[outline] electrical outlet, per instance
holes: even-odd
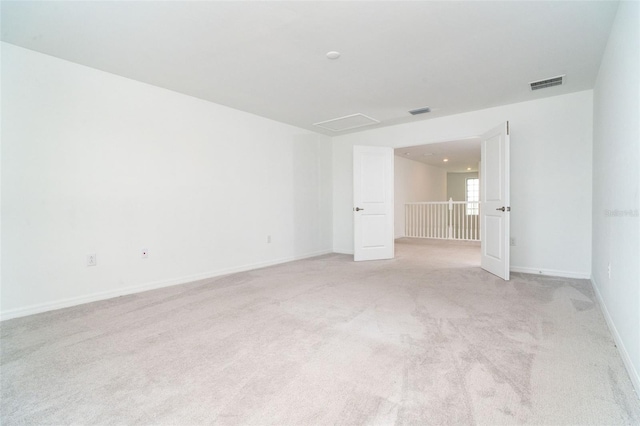
[[[510,246],[516,246],[516,239],[515,237],[511,237],[510,240]]]
[[[87,266],[96,266],[97,264],[97,258],[96,254],[90,254],[88,255],[87,256]]]
[[[271,243],[271,235],[267,235],[266,241],[267,243]]]
[[[145,248],[141,250],[141,257],[144,258],[148,258],[149,254],[149,253],[148,249]]]

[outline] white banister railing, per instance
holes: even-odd
[[[444,239],[480,241],[479,218],[479,202],[458,202],[451,200],[443,202],[417,202],[405,204],[405,236],[410,237]]]

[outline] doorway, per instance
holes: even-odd
[[[395,182],[394,229],[396,238],[405,237],[466,241],[480,241],[479,202],[479,175],[481,159],[481,140],[478,136],[455,140],[394,149],[395,173]]]
[[[478,228],[481,244],[480,256],[482,269],[509,281],[509,226],[510,222],[509,189],[509,155],[510,147],[509,122],[505,122],[480,136],[479,180],[475,186],[479,192],[473,199],[462,202],[461,216],[475,216],[475,223],[480,223]],[[368,202],[382,209],[373,213],[371,220],[365,221],[364,207],[354,206],[354,228],[363,232],[354,232],[354,260],[372,260],[393,258],[393,249],[381,251],[384,255],[362,258],[363,250],[383,248],[388,244],[393,246],[394,232],[393,224],[394,220],[394,161],[399,161],[390,147],[374,147],[354,146],[353,152],[354,176],[354,203]],[[465,240],[468,234],[460,234],[453,207],[454,202],[451,198],[448,202],[435,202],[442,205],[448,204],[448,214],[437,208],[436,216],[429,216],[421,209],[416,219],[410,211],[401,216],[405,218],[405,231],[410,220],[416,222],[418,227],[432,230],[435,220],[437,235],[426,235],[431,238],[452,239],[462,235]],[[405,147],[403,154],[410,157],[410,147]],[[442,157],[442,163],[454,163],[447,157]],[[434,152],[422,153],[422,157],[432,157]],[[388,160],[390,166],[379,167]],[[473,170],[473,166],[467,165],[467,171]]]
[[[466,224],[473,223],[478,225],[478,238],[481,242],[480,258],[482,269],[509,281],[510,257],[509,253],[510,201],[509,189],[510,185],[510,139],[509,122],[505,122],[479,136],[480,144],[479,179],[466,179],[466,201],[457,206],[452,201],[431,203],[435,209],[426,209],[419,203],[416,216],[414,207],[405,202],[405,233],[416,234],[423,237],[431,238],[468,240],[470,236],[476,237],[475,233],[461,232]],[[426,158],[435,156],[434,152],[424,152],[431,147],[427,146],[416,150],[413,154],[420,154]],[[442,158],[437,158],[432,162],[436,164],[448,164],[453,162],[445,151]],[[405,148],[404,155],[411,156],[411,148]],[[467,171],[472,171],[472,166],[467,166]],[[433,233],[434,224],[437,232]],[[459,207],[457,214],[454,208]],[[470,147],[463,143],[462,147]],[[472,193],[471,189],[479,191]]]

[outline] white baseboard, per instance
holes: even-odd
[[[333,251],[334,253],[343,254],[353,255],[354,253],[353,249],[352,248],[348,249],[342,248],[334,248]]]
[[[608,326],[614,338],[618,350],[632,382],[635,388],[636,395],[640,400],[640,375],[633,364],[630,356],[623,341],[620,336],[599,290],[598,286],[593,277],[590,278],[591,283]]]
[[[204,279],[262,268],[275,265],[322,255],[332,253],[331,249],[306,254],[251,264],[198,274],[190,275],[172,279],[153,282],[75,297],[58,300],[0,312],[0,321],[41,313],[107,299],[175,285],[183,284]]]
[[[586,279],[590,279],[590,274],[571,271],[562,271],[558,270],[546,269],[527,267],[511,266],[510,269],[511,272],[517,272],[531,274],[550,276],[560,277],[567,278]]]

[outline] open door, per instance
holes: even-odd
[[[389,147],[354,146],[353,154],[354,160],[354,209],[354,261],[389,259],[394,257],[394,166],[393,149]]]
[[[510,165],[509,156],[509,123],[507,122],[482,135],[481,148],[480,198],[481,262],[481,267],[489,272],[498,276],[505,280],[509,280],[510,201],[509,184],[509,170]]]

